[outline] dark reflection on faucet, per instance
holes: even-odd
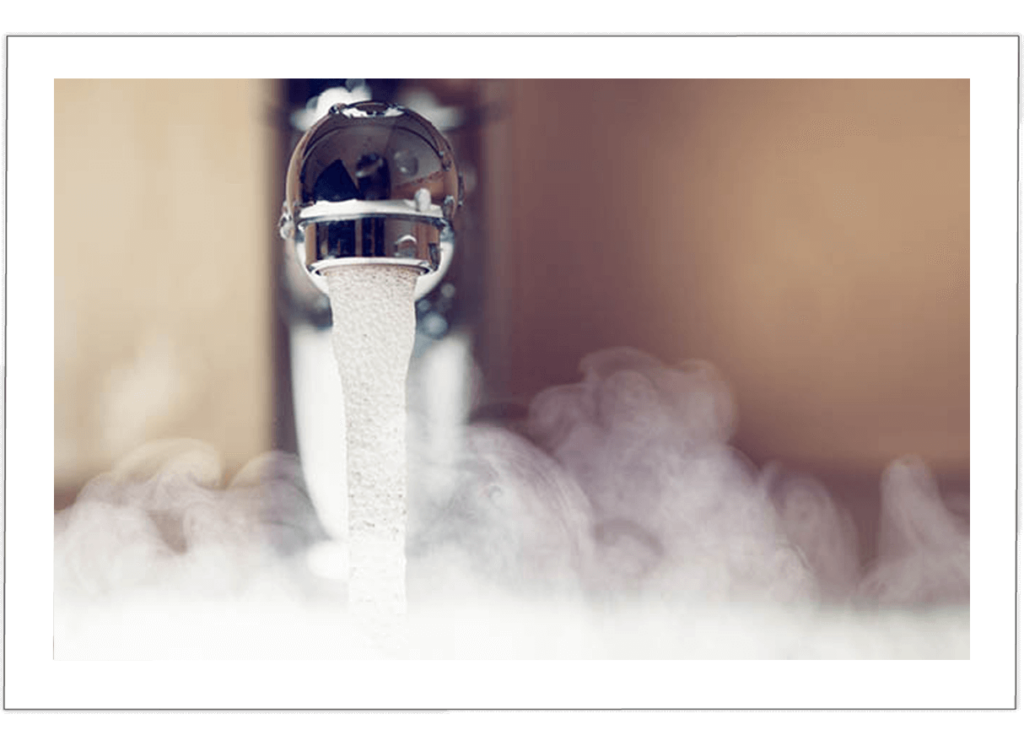
[[[342,201],[350,199],[367,199],[361,192],[362,186],[357,188],[353,182],[342,160],[338,158],[317,177],[312,193],[304,196],[304,200],[313,202],[323,201]]]

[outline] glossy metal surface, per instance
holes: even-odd
[[[326,268],[342,264],[375,262],[413,266],[428,274],[439,274],[448,266],[453,248],[452,218],[462,202],[463,189],[450,144],[425,118],[403,107],[374,101],[334,107],[307,131],[294,150],[286,177],[285,196],[280,226],[281,236],[293,243],[297,259],[323,291],[327,288],[319,273]],[[437,283],[421,278],[418,296]]]

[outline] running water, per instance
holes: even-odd
[[[400,266],[359,264],[333,268],[324,272],[328,284],[333,316],[333,345],[343,389],[346,429],[349,575],[348,590],[349,612],[380,651],[387,655],[403,655],[407,648],[405,570],[406,506],[406,378],[415,335],[414,293],[418,270]]]

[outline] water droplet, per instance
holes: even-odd
[[[406,234],[398,238],[394,243],[394,256],[404,258],[411,258],[415,257],[418,244],[416,238],[410,234]]]
[[[451,221],[455,210],[455,199],[451,194],[445,197],[442,208],[442,213],[445,219],[446,220]]]
[[[393,158],[393,163],[400,174],[407,176],[414,176],[418,171],[419,164],[416,156],[408,150],[403,149],[395,152]]]
[[[291,237],[292,229],[292,219],[285,203],[282,210],[282,214],[279,220],[278,229],[279,227],[279,233],[282,238],[287,239]]]
[[[425,333],[433,337],[438,338],[444,335],[448,328],[448,323],[441,315],[436,312],[430,312],[423,320],[421,325]]]
[[[428,189],[422,187],[417,190],[414,196],[414,201],[417,212],[426,212],[430,207],[432,202],[430,193]]]

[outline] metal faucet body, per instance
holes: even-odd
[[[450,263],[454,245],[453,216],[463,200],[464,188],[450,144],[432,124],[416,113],[398,105],[376,102],[364,102],[334,107],[305,133],[295,148],[288,168],[280,227],[281,235],[293,245],[296,258],[319,289],[326,293],[326,284],[321,274],[327,268],[348,264],[382,263],[415,267],[422,273],[415,290],[418,299],[435,286]]]

